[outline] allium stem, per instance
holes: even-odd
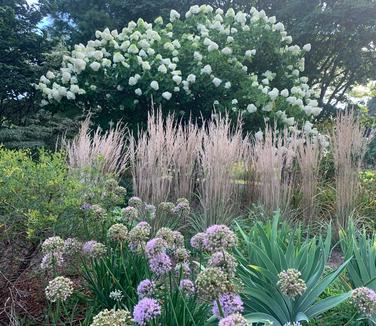
[[[217,297],[216,301],[220,315],[223,319],[225,317],[224,314],[222,307],[220,303],[220,301]]]

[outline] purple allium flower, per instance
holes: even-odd
[[[224,272],[228,274],[231,279],[234,275],[237,265],[236,259],[231,255],[228,253],[224,251],[218,251],[213,254],[210,258],[208,262],[208,266],[221,268]]]
[[[105,245],[94,240],[91,240],[84,243],[82,249],[84,254],[88,256],[93,258],[100,257],[106,254],[106,249]]]
[[[240,313],[244,310],[243,303],[239,295],[235,293],[224,293],[226,294],[222,294],[219,298],[219,302],[223,312],[224,316],[221,316],[217,301],[213,301],[213,308],[212,310],[214,315],[219,318],[227,317],[228,316],[235,313]]]
[[[235,246],[237,242],[237,239],[235,233],[229,229],[226,225],[211,225],[206,231],[206,237],[204,241],[205,249],[212,252],[224,249],[224,250],[229,249]]]
[[[60,252],[50,252],[46,254],[43,257],[40,265],[41,269],[46,270],[51,270],[54,268],[60,268],[64,266],[64,261],[63,254]]]
[[[163,275],[167,273],[171,270],[172,266],[171,260],[169,256],[165,253],[161,253],[161,254],[156,255],[149,259],[149,266],[152,272],[158,275],[159,276]]]
[[[250,326],[250,325],[247,321],[241,314],[237,313],[230,315],[227,317],[220,320],[218,326]]]
[[[151,297],[153,294],[155,290],[155,283],[152,281],[148,279],[144,279],[146,280],[141,281],[138,286],[137,289],[137,293],[140,299],[147,297]]]
[[[92,205],[89,203],[83,203],[85,204],[81,205],[80,209],[83,211],[89,211],[91,209]]]
[[[147,322],[152,320],[161,315],[161,307],[157,300],[149,298],[142,298],[144,299],[140,300],[134,308],[133,314],[133,318],[137,325],[144,326]]]
[[[199,233],[198,233],[191,238],[190,243],[192,247],[199,250],[203,250],[205,248],[205,244],[206,234],[202,232],[201,232]]]
[[[375,314],[376,314],[376,292],[369,288],[365,287],[359,287],[361,288],[356,288],[352,293],[351,301],[354,306],[365,315],[367,316],[371,316]]]
[[[189,295],[194,293],[195,289],[194,284],[191,280],[187,279],[182,279],[179,284],[179,288],[185,293]]]
[[[146,252],[149,258],[150,257],[151,257],[161,253],[165,253],[168,245],[166,241],[161,238],[153,238],[146,243]]]

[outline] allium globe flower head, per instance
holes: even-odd
[[[103,257],[107,252],[106,246],[105,245],[94,240],[92,240],[85,242],[83,245],[82,250],[85,255],[91,258],[96,258]]]
[[[44,254],[56,252],[62,252],[64,247],[64,241],[61,237],[57,236],[52,236],[54,237],[47,238],[42,244],[42,251]]]
[[[127,239],[128,233],[128,229],[122,224],[114,224],[108,229],[107,236],[111,241],[118,242],[123,242]]]
[[[162,276],[168,273],[172,268],[172,263],[170,258],[167,254],[163,253],[162,253],[155,255],[149,259],[149,264],[150,270],[154,273],[159,276]]]
[[[193,282],[191,280],[187,279],[182,279],[179,284],[179,289],[183,292],[188,295],[192,295],[195,291],[195,287]]]
[[[113,309],[111,310],[107,309],[103,310],[99,313],[93,318],[93,322],[89,325],[92,326],[125,326],[132,325],[132,320],[130,312],[127,310],[121,309],[117,310]]]
[[[213,252],[221,250],[228,250],[237,245],[237,239],[235,233],[229,229],[226,225],[211,225],[206,231],[206,236],[204,242],[205,247],[207,251]]]
[[[143,206],[143,201],[138,197],[134,196],[130,198],[128,202],[128,205],[132,207],[136,208],[140,210]]]
[[[81,253],[82,247],[82,242],[74,238],[69,238],[64,241],[64,245],[63,252],[64,254],[70,257],[73,257]]]
[[[126,222],[137,220],[138,216],[139,216],[139,212],[137,208],[130,206],[126,206],[122,211],[122,215],[124,219],[125,223]]]
[[[198,233],[191,238],[190,243],[192,247],[198,250],[204,250],[205,248],[206,237],[206,233],[201,232],[199,233]]]
[[[156,237],[165,240],[169,247],[173,246],[174,242],[174,231],[169,228],[165,227],[163,227],[159,229],[156,234]]]
[[[49,283],[45,290],[45,294],[48,300],[52,302],[61,301],[66,301],[72,294],[74,290],[74,286],[72,281],[66,277],[60,276],[48,282]]]
[[[144,299],[140,300],[134,308],[133,315],[133,319],[136,323],[136,324],[141,326],[145,326],[148,322],[153,320],[161,315],[161,307],[157,300],[150,298],[142,298]]]
[[[42,260],[40,265],[41,269],[48,271],[51,271],[57,268],[61,268],[63,267],[65,262],[63,256],[62,252],[49,252],[42,257]]]
[[[175,206],[174,203],[170,202],[161,202],[158,206],[158,213],[165,214],[171,214]]]
[[[283,294],[289,297],[294,299],[296,297],[303,294],[306,290],[307,288],[306,284],[304,280],[300,278],[301,274],[298,270],[294,269],[288,269],[283,271],[278,274],[278,279],[277,285],[280,289]]]
[[[184,216],[182,217],[186,217],[189,215],[190,211],[190,206],[189,201],[185,198],[180,198],[177,200],[177,204],[172,210],[172,212],[177,215]]]
[[[133,251],[137,252],[141,252],[144,248],[145,244],[149,237],[151,232],[151,227],[147,222],[143,221],[138,223],[135,227],[130,230],[128,234],[129,244],[129,248]]]
[[[237,265],[237,262],[235,258],[231,255],[228,253],[224,251],[218,251],[213,254],[210,258],[208,262],[208,266],[221,268],[220,269],[223,271],[228,274],[229,278],[235,277],[234,276]]]
[[[190,254],[188,250],[184,248],[176,248],[178,249],[174,250],[173,255],[174,258],[177,263],[180,263],[188,261],[190,257]]]
[[[95,204],[93,206],[92,204],[90,211],[92,212],[92,216],[98,219],[102,219],[104,217],[106,213],[105,209],[100,206],[101,205]]]
[[[137,293],[139,298],[141,299],[146,297],[150,297],[154,294],[156,287],[156,285],[154,281],[148,279],[144,279],[146,280],[141,281],[137,287]]]
[[[219,321],[218,326],[251,326],[251,324],[247,322],[247,321],[241,314],[237,313],[233,314],[232,314],[224,318]]]
[[[164,239],[160,238],[157,237],[150,240],[146,243],[146,252],[148,257],[152,257],[158,254],[162,253],[166,253],[166,249],[168,245],[167,243]]]
[[[115,290],[111,292],[110,291],[109,298],[117,302],[120,302],[123,298],[124,297],[122,291],[120,290]]]
[[[213,301],[213,306],[212,311],[215,316],[220,319],[228,316],[235,313],[240,313],[244,311],[243,303],[239,295],[235,293],[225,293],[220,296],[218,300],[222,311],[224,316],[221,316],[221,314],[217,300]]]
[[[352,293],[351,300],[352,304],[363,314],[368,317],[372,316],[372,315],[376,314],[376,292],[369,288],[365,287],[359,287],[361,288],[356,288]]]
[[[209,267],[199,273],[196,280],[196,287],[200,296],[204,299],[211,301],[216,299],[222,294],[230,291],[232,287],[225,273],[220,269],[216,267]]]

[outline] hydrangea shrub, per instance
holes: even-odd
[[[190,115],[209,117],[213,109],[241,113],[246,121],[255,129],[264,124],[264,120],[276,119],[282,124],[291,126],[310,120],[321,112],[313,90],[307,85],[308,79],[304,75],[304,54],[311,49],[310,44],[301,47],[292,44],[292,38],[285,30],[284,25],[273,17],[267,17],[264,11],[258,11],[253,7],[249,14],[241,11],[214,9],[209,5],[191,7],[184,17],[175,10],[171,10],[169,22],[159,17],[152,24],[140,19],[136,22],[132,21],[120,31],[107,29],[96,32],[96,39],[76,46],[70,54],[64,56],[60,71],[50,72],[41,77],[37,87],[44,97],[41,105],[54,104],[67,109],[72,106],[95,110],[109,119],[123,118],[130,123],[144,119],[151,100],[165,110],[172,110],[186,117]]]

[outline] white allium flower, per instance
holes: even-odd
[[[290,118],[285,119],[285,123],[290,126],[295,124],[295,120],[294,117],[290,117]]]
[[[162,25],[163,23],[163,18],[160,16],[158,17],[154,20],[154,23],[158,25]],[[170,13],[170,21],[171,19],[171,11]],[[180,15],[178,12],[179,17],[178,17],[179,19]]]
[[[224,13],[224,12],[221,8],[217,8],[215,12],[216,14],[223,15]]]
[[[303,47],[303,50],[307,52],[309,52],[311,49],[311,45],[309,42],[307,45],[306,43]]]
[[[231,88],[231,82],[227,81],[229,82],[227,82],[224,84],[224,88],[227,89]]]
[[[234,39],[232,36],[228,36],[227,39],[227,43],[231,43],[235,40]]]
[[[105,67],[110,67],[112,63],[110,62],[112,61],[106,58],[105,57],[102,61],[102,66]]]
[[[73,282],[69,279],[65,277],[59,276],[49,282],[49,283],[45,290],[45,294],[48,300],[52,302],[61,301],[66,301],[72,294],[74,289],[73,286]]]
[[[272,111],[273,107],[273,102],[269,102],[269,103],[265,105],[262,109],[262,111],[267,112],[268,112]]]
[[[257,107],[253,104],[248,104],[247,109],[247,110],[249,113],[253,113],[257,111]]]
[[[187,77],[187,81],[190,83],[195,83],[196,79],[196,76],[193,74],[189,74]]]
[[[90,65],[90,67],[93,71],[97,71],[99,70],[101,66],[100,63],[96,62],[92,62]]]
[[[136,77],[131,76],[129,79],[128,84],[131,86],[133,86],[137,84],[138,80]]]
[[[313,125],[311,122],[307,121],[306,121],[303,127],[304,132],[309,133],[311,132]]]
[[[230,102],[234,105],[238,104],[238,100],[236,99],[234,99]]]
[[[221,52],[226,55],[231,55],[232,53],[232,49],[228,47],[226,47],[222,49]]]
[[[171,93],[167,91],[162,93],[162,97],[166,99],[166,100],[170,100],[172,96],[172,93]]]
[[[201,69],[201,73],[203,74],[207,74],[210,75],[212,73],[212,69],[210,65],[206,65]]]
[[[175,88],[174,86],[174,92],[179,92],[180,90],[180,88],[176,86]]]
[[[142,90],[139,88],[138,87],[135,91],[135,93],[136,95],[141,96],[142,94]]]
[[[195,6],[191,6],[189,10],[192,14],[198,14],[200,11],[200,7],[197,5],[193,5]]]
[[[220,87],[219,86],[222,82],[222,80],[216,77],[215,78],[214,77],[212,81],[213,83],[216,87]]]
[[[157,81],[153,81],[150,83],[150,87],[155,90],[157,91],[159,89],[159,85]]]
[[[178,86],[182,81],[182,77],[178,75],[174,75],[172,78],[172,79]]]
[[[115,301],[119,302],[123,299],[123,295],[121,290],[115,290],[111,292],[110,291],[109,298]]]

